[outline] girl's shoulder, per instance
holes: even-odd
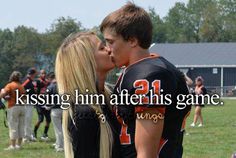
[[[89,119],[89,120],[93,119],[97,119],[96,111],[90,106],[88,105],[75,105],[74,110],[74,118],[77,120]]]

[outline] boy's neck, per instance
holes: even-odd
[[[147,49],[144,49],[137,51],[130,54],[129,60],[129,64],[127,66],[131,65],[135,63],[140,60],[141,60],[150,56],[150,54],[148,50]]]

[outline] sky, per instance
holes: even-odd
[[[115,10],[119,8],[127,2],[127,0],[0,0],[0,29],[4,29],[9,28],[12,30],[19,25],[23,25],[28,27],[32,27],[36,29],[40,32],[44,32],[49,29],[52,23],[58,18],[62,16],[67,17],[69,16],[76,20],[81,22],[83,27],[87,28],[91,28],[94,26],[98,26],[106,15]],[[136,4],[142,7],[147,10],[151,7],[155,8],[156,13],[162,17],[166,16],[168,14],[168,10],[173,7],[176,2],[183,2],[187,4],[188,0],[131,0]]]

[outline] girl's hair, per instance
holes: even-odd
[[[97,46],[93,39],[99,38],[94,33],[90,32],[85,32],[83,33],[78,33],[68,36],[64,41],[60,47],[57,53],[55,70],[59,93],[62,94],[70,94],[70,102],[75,103],[75,89],[79,90],[80,94],[86,94],[86,90],[87,88],[92,95],[98,93],[96,86],[96,78],[97,80],[96,71],[96,64],[94,54],[97,49]],[[111,128],[108,121],[103,122],[102,120],[99,120],[100,126],[100,158],[107,158],[111,157],[112,149],[112,144],[113,140]],[[73,104],[71,105],[69,109],[63,111],[63,130],[64,138],[65,158],[73,158],[74,156],[72,144],[69,132],[68,131],[68,122],[71,117],[74,123],[73,117]],[[96,105],[87,105],[96,111],[96,113],[102,114],[102,110],[100,106]],[[93,146],[90,147],[93,148]]]
[[[14,82],[12,81],[19,82],[20,82],[21,74],[19,71],[13,71],[11,75],[10,74],[9,82]]]

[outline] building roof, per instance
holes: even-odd
[[[150,53],[151,52],[157,53],[164,57],[178,67],[236,67],[236,43],[176,43],[172,44],[166,43],[162,43],[164,44],[157,44],[153,45],[150,49]]]

